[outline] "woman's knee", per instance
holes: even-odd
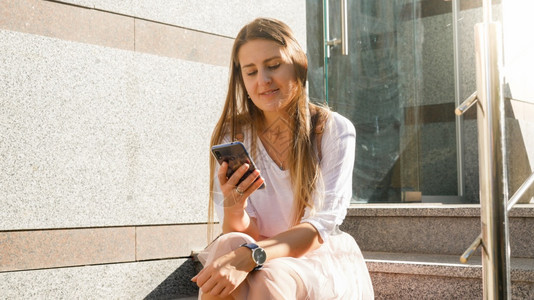
[[[215,240],[205,249],[199,253],[198,258],[200,262],[204,265],[208,264],[215,259],[236,249],[244,243],[250,243],[255,241],[251,237],[246,234],[237,232],[232,232],[220,236]]]
[[[247,234],[239,232],[232,232],[221,235],[218,239],[220,244],[221,243],[228,243],[232,245],[236,248],[240,246],[244,243],[251,243],[255,242],[255,240]]]
[[[297,274],[285,267],[278,267],[270,266],[272,267],[257,271],[249,275],[249,297],[252,299],[285,299],[286,297],[298,299],[305,299],[306,289],[301,279]]]

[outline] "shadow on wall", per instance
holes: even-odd
[[[179,267],[154,289],[151,293],[144,297],[145,300],[164,299],[176,299],[196,297],[198,294],[198,286],[190,280],[200,269],[200,263],[196,262],[191,259],[189,259]]]

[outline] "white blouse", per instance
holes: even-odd
[[[307,208],[301,222],[311,223],[318,231],[324,241],[328,240],[329,235],[335,231],[337,225],[341,224],[345,217],[352,195],[352,180],[355,152],[355,141],[356,133],[353,125],[348,119],[332,111],[326,124],[321,141],[321,149],[322,158],[320,162],[322,181],[313,197],[315,207],[314,212]],[[260,139],[256,136],[256,142],[258,150],[254,161],[265,181],[266,188],[257,190],[249,197],[246,211],[250,217],[256,218],[260,235],[269,238],[289,229],[291,224],[293,201],[292,187],[288,170],[281,170],[275,162],[269,156]],[[222,204],[223,199],[218,180],[216,175],[215,177],[213,197],[218,218],[222,222],[224,215]],[[244,146],[250,150],[250,133],[245,131]],[[229,142],[229,138],[225,138],[225,143]]]

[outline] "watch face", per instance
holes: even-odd
[[[255,261],[258,265],[262,265],[266,260],[266,255],[265,251],[261,248],[257,248],[253,250],[253,257]]]

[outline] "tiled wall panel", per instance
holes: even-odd
[[[200,32],[143,20],[136,19],[135,22],[135,51],[154,54],[160,56],[165,56],[227,67],[230,65],[230,59],[232,46],[234,40],[230,38]]]
[[[142,226],[136,228],[136,252],[137,260],[145,260],[166,258],[181,257],[190,255],[192,251],[201,251],[207,244],[207,237],[206,239],[207,230],[206,225],[183,225],[179,226]],[[218,233],[220,232],[218,224],[214,228]]]
[[[124,227],[85,228],[67,229],[38,230],[16,231],[0,231],[0,272],[6,272],[102,264],[119,263],[128,263],[138,261],[191,257],[192,253],[200,251],[207,245],[207,227],[203,224],[179,224],[175,225],[167,225]],[[213,226],[215,236],[221,232],[218,225]]]
[[[134,20],[128,17],[96,10],[72,6],[49,1],[35,0],[5,0],[0,2],[0,29],[7,29],[51,37],[58,37],[62,39],[100,45],[129,50],[134,50]]]
[[[103,228],[56,230],[0,232],[0,272],[5,271],[36,269],[82,265],[124,262],[136,261],[135,240],[135,229],[131,227],[117,227],[115,228]]]
[[[187,0],[183,1],[161,0],[144,1],[140,0],[120,0],[116,1],[96,0],[61,0],[61,2],[69,3],[97,9],[164,23],[230,37],[235,37],[242,26],[257,17],[270,17],[279,19],[287,23],[294,31],[302,46],[306,48],[305,0],[294,0],[290,1],[278,0],[251,1],[243,0],[230,0],[226,1],[210,0],[205,1]]]
[[[225,96],[228,68],[117,49],[73,42],[10,31],[0,30],[0,156],[0,206],[0,230],[110,226],[205,222],[207,208],[209,137]]]

